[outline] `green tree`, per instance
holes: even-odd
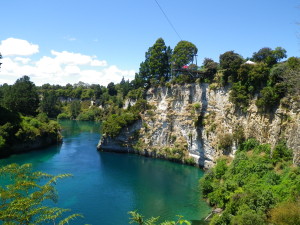
[[[282,59],[287,57],[285,48],[280,47],[276,47],[275,50],[272,50],[272,49],[268,47],[264,47],[257,52],[254,52],[252,57],[251,59],[255,62],[263,62],[267,64],[269,66],[271,66],[275,64],[281,60]]]
[[[3,102],[5,107],[13,111],[19,112],[25,115],[36,115],[39,104],[39,99],[36,87],[34,83],[29,80],[31,79],[27,76],[24,76],[19,79],[4,93]]]
[[[233,51],[228,51],[222,54],[221,54],[219,58],[220,66],[224,71],[224,78],[225,82],[231,81],[234,82],[237,80],[237,75],[238,70],[242,64],[243,64],[244,60],[241,55],[238,54]]]
[[[70,110],[71,117],[72,119],[76,119],[76,118],[80,113],[81,109],[81,105],[79,100],[76,100],[71,102],[69,110]]]
[[[91,87],[94,91],[94,95],[95,99],[99,99],[100,97],[103,93],[101,86],[96,84],[92,84]]]
[[[63,215],[70,211],[69,209],[65,209],[53,207],[47,205],[48,201],[57,202],[58,196],[55,188],[56,180],[72,176],[69,174],[63,174],[55,176],[41,172],[33,172],[31,164],[25,164],[21,166],[14,164],[8,165],[0,168],[0,177],[2,181],[0,183],[0,221],[2,221],[4,225],[18,224],[23,225],[36,225],[48,223],[59,224],[59,225],[68,224],[70,220],[72,220],[78,217],[83,217],[79,214],[73,214],[66,217]],[[9,185],[5,185],[7,181]]]
[[[166,80],[170,79],[169,78],[170,72],[170,60],[172,51],[171,48],[166,46],[164,40],[160,37],[154,44],[153,46],[149,48],[147,52],[145,54],[145,61],[140,64],[140,70],[139,72],[141,76],[144,81],[145,82],[149,84],[150,80],[154,78],[158,81],[160,81],[162,77]]]
[[[52,90],[44,92],[43,97],[40,103],[40,111],[47,114],[48,117],[52,118],[56,118],[57,116],[61,111],[61,106],[57,96],[56,95],[54,90]]]
[[[171,59],[171,61],[173,64],[174,68],[179,68],[192,62],[194,58],[197,54],[198,50],[196,46],[192,43],[187,41],[180,41],[176,46],[174,49]]]
[[[115,84],[112,82],[111,82],[107,85],[108,93],[109,95],[113,96],[117,95],[117,92]]]
[[[214,77],[217,72],[218,67],[218,63],[217,63],[213,60],[209,58],[205,58],[203,62],[203,66],[205,70],[205,78],[210,79],[208,80],[212,81]]]
[[[170,69],[170,48],[167,48],[163,39],[159,38],[152,47],[151,50],[149,58],[149,66],[151,77],[156,79],[159,80],[163,77],[167,80],[169,79]]]

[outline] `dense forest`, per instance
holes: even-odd
[[[198,50],[193,43],[186,41],[180,41],[173,49],[165,44],[164,39],[160,38],[148,50],[138,72],[132,81],[123,79],[117,84],[111,82],[106,87],[98,84],[88,84],[81,82],[64,86],[45,84],[39,87],[35,86],[28,76],[23,76],[12,85],[4,84],[0,85],[0,156],[8,155],[14,143],[20,143],[24,141],[34,141],[37,136],[43,136],[59,138],[58,132],[59,128],[58,123],[49,119],[69,119],[103,121],[102,132],[107,136],[114,137],[118,135],[122,128],[131,124],[140,118],[140,113],[152,110],[150,106],[145,99],[145,93],[151,87],[179,85],[184,85],[190,83],[208,83],[211,90],[225,87],[229,89],[230,101],[235,105],[236,111],[242,114],[247,112],[250,102],[254,100],[260,113],[274,113],[279,105],[288,108],[300,109],[300,59],[296,57],[287,58],[287,51],[281,47],[273,49],[266,47],[260,49],[251,56],[245,58],[233,51],[228,51],[220,55],[218,63],[209,58],[205,58],[201,66],[197,65],[196,57]],[[266,144],[260,143],[253,139],[241,141],[234,159],[227,157],[219,159],[215,167],[207,172],[201,183],[201,188],[210,205],[223,209],[222,213],[214,216],[209,224],[299,224],[300,192],[299,168],[292,163],[292,151],[286,147],[284,139],[273,148]]]
[[[26,151],[47,146],[61,141],[60,128],[59,124],[55,121],[48,118],[47,114],[42,111],[39,111],[40,103],[40,99],[36,87],[33,82],[31,82],[29,76],[24,76],[19,79],[12,85],[5,84],[0,87],[0,119],[1,117],[0,126],[0,157],[8,156],[13,153],[23,152]]]

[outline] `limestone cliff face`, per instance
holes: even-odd
[[[141,115],[142,119],[132,126],[128,128],[124,128],[120,135],[114,139],[106,138],[102,138],[98,147],[104,150],[114,149],[115,150],[136,152],[140,154],[145,154],[158,157],[175,159],[177,161],[182,161],[194,159],[196,163],[205,168],[211,167],[219,156],[224,155],[234,155],[237,146],[239,141],[242,137],[253,137],[263,143],[268,143],[274,146],[279,140],[283,138],[287,140],[287,145],[294,150],[294,161],[299,163],[300,145],[300,112],[292,108],[288,110],[281,106],[273,113],[263,114],[259,113],[254,100],[245,114],[235,109],[234,105],[229,101],[229,92],[227,88],[214,89],[210,89],[208,84],[187,84],[185,85],[176,85],[169,87],[164,87],[152,88],[148,90],[146,99],[152,108]]]

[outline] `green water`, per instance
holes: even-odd
[[[59,196],[58,207],[71,208],[73,213],[82,213],[85,218],[76,220],[70,224],[116,225],[128,224],[128,211],[137,210],[146,217],[155,216],[160,216],[162,220],[175,219],[175,215],[183,215],[185,219],[192,220],[194,224],[200,224],[198,221],[204,218],[209,212],[209,208],[201,198],[198,188],[198,179],[203,176],[203,170],[162,160],[147,158],[135,155],[97,152],[96,147],[100,137],[99,130],[100,124],[92,122],[62,121],[64,141],[62,145],[54,146],[24,154],[16,155],[0,160],[1,165],[12,163],[32,163],[35,170],[40,170],[54,175],[65,173],[72,173],[74,177],[59,181],[57,185]]]

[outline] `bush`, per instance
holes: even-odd
[[[300,200],[296,200],[298,201],[292,202],[293,201],[284,202],[280,204],[276,207],[272,209],[271,210],[269,214],[270,216],[270,222],[277,225],[293,225],[300,224]]]
[[[71,119],[71,116],[69,114],[65,113],[60,113],[57,117],[57,119],[62,120],[67,119]]]
[[[274,162],[275,163],[276,163],[280,161],[285,161],[292,160],[293,156],[292,150],[288,148],[287,147],[285,142],[284,141],[280,141],[275,147],[272,154],[272,158]]]
[[[228,152],[232,146],[233,137],[232,134],[227,133],[225,134],[219,135],[218,139],[218,143],[219,143],[218,147],[224,151],[225,153],[229,153]]]
[[[252,150],[259,145],[259,143],[256,139],[252,138],[251,138],[247,140],[240,145],[238,150],[241,151],[247,151]]]

